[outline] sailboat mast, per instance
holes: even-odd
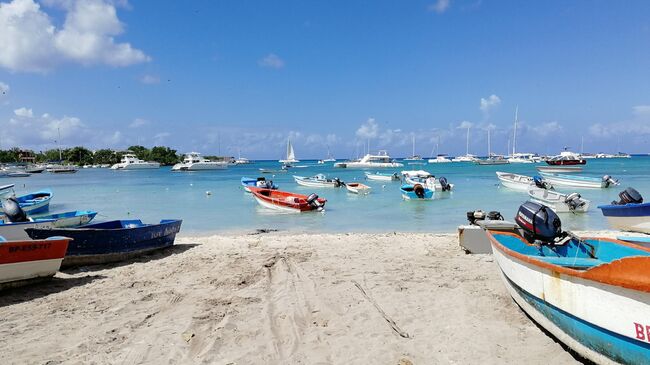
[[[514,130],[513,135],[512,152],[513,156],[516,152],[516,138],[517,132],[518,114],[518,106],[517,104],[515,113]]]
[[[413,134],[412,139],[412,156],[415,156],[415,137]]]
[[[468,127],[467,131],[466,142],[466,155],[469,155],[469,140],[470,128],[472,127]]]
[[[490,133],[490,129],[488,126],[488,136],[487,140],[488,144],[488,157],[491,157],[491,148]]]
[[[62,154],[60,146],[60,129],[58,126],[57,130],[58,136],[57,143],[57,147],[59,151],[59,161],[62,161]]]

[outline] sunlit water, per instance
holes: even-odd
[[[15,183],[17,195],[50,187],[54,193],[50,212],[91,209],[98,211],[100,220],[132,218],[140,218],[147,223],[166,218],[180,218],[184,220],[182,230],[183,234],[206,234],[216,232],[237,232],[265,228],[294,231],[339,232],[450,232],[465,221],[466,211],[478,209],[501,211],[507,219],[512,218],[520,204],[527,200],[527,193],[500,187],[495,172],[500,170],[530,175],[535,175],[535,165],[519,164],[496,166],[480,166],[463,163],[433,164],[422,166],[406,166],[402,169],[425,169],[439,177],[444,175],[455,187],[453,193],[438,193],[434,201],[403,201],[399,191],[400,182],[364,181],[364,170],[333,168],[332,164],[319,165],[314,161],[301,162],[309,167],[296,169],[284,174],[263,175],[273,180],[284,190],[305,194],[314,192],[328,200],[324,213],[284,214],[262,208],[240,187],[240,177],[260,177],[259,168],[278,168],[278,162],[261,162],[249,165],[233,166],[225,170],[197,172],[171,172],[168,167],[157,170],[129,171],[115,171],[108,169],[82,169],[76,174],[35,174],[28,178],[2,179],[2,184]],[[599,176],[609,174],[621,181],[621,186],[616,188],[577,190],[585,197],[593,202],[588,214],[562,214],[563,225],[570,229],[603,229],[608,227],[597,205],[617,199],[618,192],[628,186],[633,186],[650,199],[650,157],[634,157],[630,159],[590,159],[582,175]],[[360,196],[348,193],[345,188],[308,188],[296,185],[291,175],[311,176],[320,173],[346,181],[362,181],[373,188],[370,195]]]

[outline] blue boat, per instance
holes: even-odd
[[[164,248],[173,245],[176,235],[180,230],[182,220],[163,220],[158,224],[143,224],[141,220],[117,220],[86,225],[78,228],[26,229],[27,234],[33,239],[42,239],[55,236],[69,237],[73,239],[68,248],[63,266],[73,266],[99,264],[120,261],[139,256],[147,252]]]
[[[35,214],[45,212],[49,210],[49,205],[52,198],[54,194],[48,189],[39,191],[17,197],[15,198],[19,205],[22,210],[26,213],[31,214]]]
[[[643,197],[634,188],[627,188],[619,194],[620,200],[612,202],[611,204],[598,206],[612,227],[621,230],[626,231],[646,233],[650,233],[650,203],[643,203]]]
[[[32,218],[34,221],[39,222],[45,220],[53,220],[53,227],[58,228],[67,228],[76,227],[90,223],[94,219],[98,212],[90,211],[72,211],[70,212],[58,213],[54,214],[34,216]]]
[[[433,197],[434,191],[426,188],[420,184],[411,185],[409,184],[405,184],[400,187],[401,194],[402,192],[402,197],[406,200],[431,200]]]
[[[278,185],[274,184],[272,180],[268,180],[264,177],[253,178],[243,177],[241,179],[241,185],[244,187],[245,191],[250,193],[249,187],[256,187],[268,189],[276,190],[280,187]]]

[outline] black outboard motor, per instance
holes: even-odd
[[[515,219],[516,223],[521,227],[524,233],[524,237],[530,242],[541,241],[544,243],[556,242],[565,236],[562,231],[561,222],[556,213],[548,207],[534,202],[528,201],[520,206]]]
[[[565,201],[564,201],[568,206],[571,211],[576,210],[576,209],[585,205],[585,201],[581,199],[581,195],[578,193],[574,192],[566,196]]]
[[[313,193],[308,196],[306,201],[310,206],[314,207],[318,210],[322,210],[323,208],[323,204],[321,204],[318,200],[318,195],[314,193]]]
[[[413,190],[417,197],[421,199],[424,199],[425,195],[425,190],[423,186],[419,184],[415,184],[417,185],[414,185]]]
[[[637,204],[643,203],[643,198],[639,192],[633,188],[629,187],[619,193],[620,201],[613,201],[612,204],[614,205]]]
[[[471,226],[472,225],[476,225],[476,222],[480,220],[484,220],[486,219],[486,215],[484,211],[480,210],[475,210],[477,211],[468,211],[467,214],[467,218]]]
[[[613,186],[618,185],[618,181],[614,179],[609,175],[606,175],[602,177],[603,182],[605,182],[605,187]]]
[[[504,220],[504,218],[500,212],[498,211],[490,211],[489,213],[488,211],[487,218],[489,220]]]
[[[446,178],[444,177],[440,177],[439,180],[440,184],[442,188],[442,191],[450,191],[451,189],[451,187],[448,182]]]
[[[18,202],[15,198],[11,197],[3,201],[3,209],[8,221],[13,223],[28,222],[29,220],[27,216],[24,211],[20,207]]]
[[[536,187],[543,189],[547,189],[551,188],[551,185],[545,181],[544,180],[541,176],[535,175],[537,176],[533,176],[533,181]]]
[[[345,184],[343,183],[338,177],[333,179],[334,185],[334,187],[340,187]]]

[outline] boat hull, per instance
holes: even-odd
[[[52,225],[53,228],[68,228],[75,227],[87,224],[91,222],[97,214],[97,212],[87,211],[76,211],[72,212],[69,212],[57,214],[54,214],[36,217],[32,218],[36,221],[45,220],[53,220]]]
[[[596,363],[610,363],[647,364],[650,360],[650,344],[647,339],[646,322],[650,315],[650,301],[647,293],[572,276],[530,263],[506,253],[490,234],[493,254],[500,268],[504,284],[513,298],[528,315],[557,338],[582,356]],[[643,341],[640,333],[639,326],[643,327]],[[626,310],[612,310],[617,308]]]
[[[57,239],[33,241],[29,240],[25,241],[16,241],[0,242],[0,288],[14,287],[28,282],[34,279],[54,276],[59,269],[69,243],[69,239]]]
[[[250,190],[257,202],[263,207],[279,211],[288,212],[296,212],[296,213],[312,211],[319,211],[323,209],[326,202],[326,199],[318,198],[321,207],[319,208],[307,203],[307,196],[304,195],[281,191],[268,189],[255,188],[251,187]]]
[[[120,163],[115,165],[114,165],[110,168],[116,170],[135,170],[152,169],[156,169],[160,168],[160,164],[144,163],[136,163],[126,164]]]
[[[650,203],[644,203],[642,204],[612,205],[603,205],[598,207],[606,218],[609,224],[614,228],[625,231],[646,233],[650,234]]]
[[[0,224],[0,236],[1,236],[8,241],[16,241],[29,240],[31,239],[25,230],[29,228],[46,229],[53,228],[54,220],[48,220],[50,221],[30,222],[10,223]]]
[[[401,180],[397,176],[393,174],[389,175],[374,174],[370,173],[365,173],[365,175],[368,180],[383,181],[397,181]]]
[[[584,165],[586,164],[586,160],[582,159],[578,160],[548,160],[545,162],[549,165],[554,166],[567,166]]]
[[[590,203],[588,200],[580,198],[580,199],[583,204],[575,209],[572,209],[565,201],[567,197],[567,194],[563,194],[558,192],[544,189],[534,188],[528,190],[529,195],[531,200],[549,207],[554,211],[558,213],[584,213],[588,211]]]
[[[347,191],[348,191],[355,194],[366,194],[370,193],[371,188],[368,186],[363,184],[357,183],[347,183],[346,186]]]
[[[321,181],[315,180],[309,178],[297,176],[294,176],[294,179],[297,184],[308,187],[325,188],[332,188],[337,187],[335,182],[326,180]]]
[[[615,185],[609,185],[601,179],[577,176],[568,176],[552,174],[544,172],[540,172],[544,179],[554,185],[559,186],[566,186],[571,187],[593,189],[597,189],[609,187]]]
[[[222,170],[227,168],[228,164],[226,163],[218,163],[183,163],[177,164],[172,167],[172,171],[197,171],[218,170]]]
[[[507,173],[501,172],[496,172],[498,178],[502,186],[515,190],[527,191],[533,183],[533,179],[527,176]]]

